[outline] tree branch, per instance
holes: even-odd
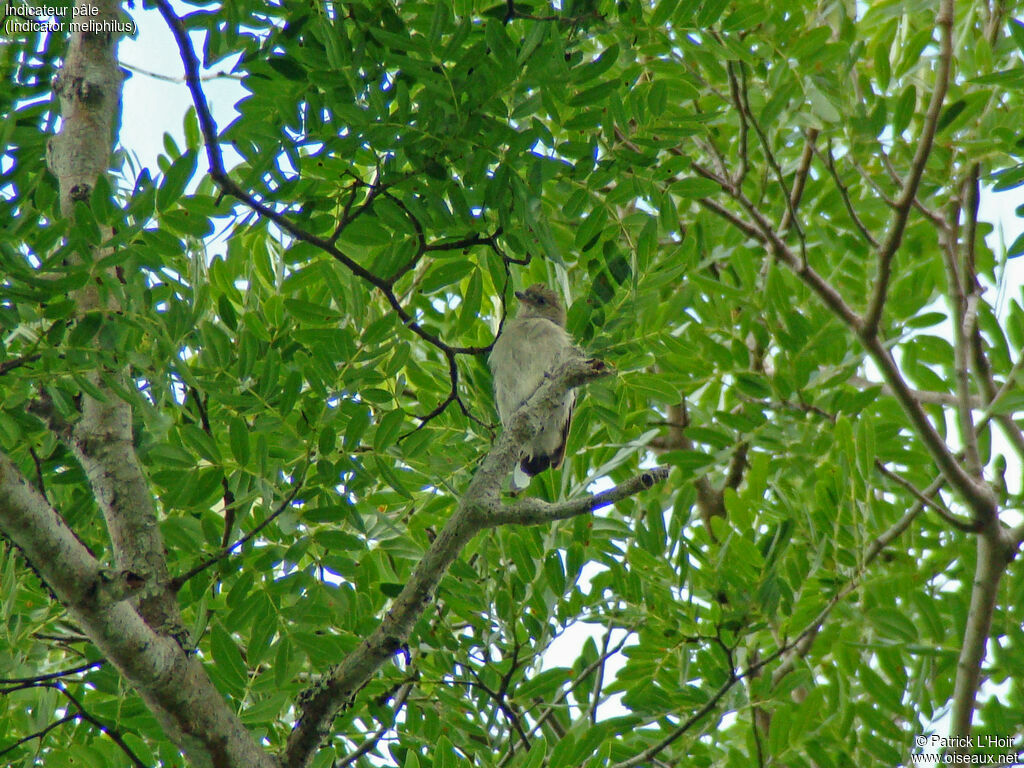
[[[780,222],[779,231],[784,234],[792,224],[794,214],[800,204],[810,169],[812,157],[816,151],[816,142],[820,131],[816,128],[809,128],[806,132],[805,145],[795,175],[789,203]]]
[[[213,554],[201,561],[184,573],[170,580],[170,587],[173,592],[179,591],[184,584],[192,578],[225,558],[256,536],[272,522],[288,509],[302,488],[308,464],[301,471],[292,489],[273,512],[251,530],[229,546],[225,546]]]
[[[572,518],[595,510],[632,496],[668,478],[669,467],[658,467],[645,471],[624,483],[591,496],[558,503],[552,503],[534,498],[526,498],[488,513],[485,527],[497,527],[501,525],[537,525]]]
[[[592,662],[580,671],[571,684],[562,689],[552,702],[536,718],[527,735],[532,737],[554,713],[559,705],[585,680],[596,671],[604,667],[608,659],[620,652],[636,628],[629,629],[623,629],[624,634],[621,640],[614,646],[605,650]],[[509,750],[498,763],[498,768],[503,768],[514,756],[514,752]]]
[[[848,188],[842,181],[837,170],[832,152],[831,141],[824,153],[819,153],[819,157],[823,157],[824,163],[830,174],[843,202],[845,208],[852,221],[860,234],[871,247],[876,249],[880,247],[877,241],[861,220],[850,198]]]
[[[908,388],[908,392],[920,403],[947,406],[955,406],[960,402],[958,396],[950,393]],[[882,393],[888,396],[895,396],[894,390],[888,383],[872,381],[859,376],[852,376],[847,380],[851,385],[860,389],[864,389],[880,385]],[[972,408],[981,408],[983,404],[981,399],[977,396],[971,396],[968,402]]]
[[[989,420],[994,418],[1000,426],[1007,438],[1014,446],[1019,457],[1024,461],[1024,432],[1009,413],[994,412],[1002,397],[1019,385],[1017,379],[1024,368],[1024,351],[1019,355],[1001,386],[997,390],[984,349],[984,344],[979,328],[975,325],[971,338],[973,365],[981,384],[981,388],[984,393],[986,401],[985,409],[976,425],[976,429],[980,430]]]
[[[102,667],[105,662],[100,660],[58,672],[51,673],[32,677],[22,678],[0,678],[0,684],[9,685],[35,685],[44,682],[61,678]],[[6,689],[0,690],[0,694],[10,692]]]
[[[205,145],[210,177],[221,191],[237,199],[301,242],[306,242],[332,257],[357,277],[379,290],[406,327],[433,346],[443,351],[461,354],[478,354],[487,351],[487,347],[457,347],[449,345],[422,327],[402,305],[395,293],[390,279],[375,275],[338,248],[331,240],[320,237],[299,227],[287,217],[258,199],[231,179],[226,169],[220,148],[217,128],[201,85],[199,74],[199,62],[190,39],[180,20],[174,12],[168,0],[154,0],[157,7],[174,36],[185,71],[185,80],[193,99]]]
[[[885,305],[893,258],[900,245],[925,167],[931,151],[938,121],[949,82],[952,63],[952,52],[953,0],[941,0],[939,11],[936,21],[940,34],[939,54],[933,91],[911,167],[895,205],[893,220],[878,253],[876,279],[872,296],[864,318],[864,337],[871,338],[877,334],[879,322]]]
[[[382,723],[376,731],[365,740],[357,748],[335,763],[333,768],[345,768],[355,762],[360,758],[374,750],[387,731],[394,726],[394,721],[390,723]],[[401,685],[394,697],[393,711],[395,718],[405,705],[409,695],[415,686],[414,682],[410,681]]]
[[[751,221],[744,221],[718,204],[708,199],[701,199],[701,203],[712,210],[722,212],[724,218],[767,247],[777,259],[787,265],[856,336],[879,369],[915,430],[943,474],[977,516],[995,516],[996,501],[991,489],[987,484],[968,473],[955,458],[928,418],[919,401],[915,399],[888,347],[876,334],[868,334],[863,321],[846,303],[836,289],[804,262],[780,239],[757,208],[725,179],[693,162],[691,167],[701,176],[715,181],[746,210]]]
[[[78,710],[77,717],[87,722],[109,738],[119,747],[137,768],[147,768],[147,766],[129,746],[118,729],[110,727],[88,712],[78,699],[63,685],[52,685],[70,701]]]
[[[68,714],[33,733],[22,738],[7,747],[0,750],[0,756],[9,753],[19,746],[35,739],[40,739],[48,733],[58,727],[68,722],[75,721],[78,717],[77,713]]]
[[[338,710],[351,704],[356,694],[374,674],[405,642],[415,623],[431,601],[437,584],[466,544],[481,530],[501,524],[508,519],[499,499],[501,485],[520,457],[521,448],[560,406],[569,390],[611,373],[603,363],[573,355],[562,361],[520,410],[484,458],[454,512],[413,570],[406,584],[376,629],[326,677],[302,697],[300,715],[282,754],[282,761],[292,768],[307,767]],[[537,523],[574,513],[579,514],[622,497],[613,490],[597,496],[599,500],[583,499],[560,505],[534,506],[521,502],[528,510],[513,518],[522,524]],[[638,480],[632,487],[633,494],[649,486]]]
[[[731,668],[728,678],[708,699],[700,708],[674,728],[663,738],[643,751],[626,760],[616,763],[610,768],[635,768],[646,763],[685,734],[714,709],[718,703],[737,683],[755,674],[784,655],[797,650],[797,656],[791,656],[773,673],[773,685],[777,683],[792,670],[793,659],[808,652],[812,641],[835,606],[856,589],[859,578],[864,571],[862,566],[859,573],[830,598],[826,606],[819,613],[792,641],[781,644],[775,651],[755,662],[741,672]],[[863,562],[865,566],[904,531],[922,511],[923,507],[919,503],[870,544],[864,556]],[[938,479],[933,485],[936,491],[942,480]],[[931,486],[925,493],[934,491]]]
[[[0,529],[18,548],[98,649],[135,688],[170,738],[197,765],[212,765],[215,754],[227,765],[245,765],[254,768],[275,768],[273,762],[254,740],[214,686],[196,658],[185,653],[174,638],[157,632],[145,622],[128,600],[112,602],[104,598],[110,576],[42,496],[26,480],[7,455],[0,453]]]
[[[997,597],[998,584],[1011,558],[1003,544],[997,522],[993,520],[993,524],[977,536],[976,551],[976,563],[969,609],[962,647],[958,658],[951,715],[950,736],[966,736],[970,734],[977,693],[981,683],[981,666],[984,659]]]
[[[890,544],[904,532],[923,511],[925,505],[918,502],[890,527],[871,542],[865,551],[857,574],[832,596],[813,622],[798,636],[796,642],[791,645],[791,651],[772,675],[772,685],[778,685],[786,675],[792,672],[797,659],[802,658],[809,652],[818,633],[832,611],[843,599],[856,590],[867,567]],[[922,493],[927,499],[939,491],[944,481],[940,475]]]
[[[903,477],[888,469],[881,461],[876,459],[875,464],[876,468],[883,474],[894,481],[910,493],[921,504],[933,510],[948,523],[959,530],[964,532],[973,533],[979,530],[977,523],[958,519],[955,515],[933,499],[930,495],[924,493]]]

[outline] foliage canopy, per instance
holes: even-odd
[[[18,35],[0,46],[5,74],[0,250],[0,528],[3,532],[0,755],[14,765],[175,765],[242,764],[167,726],[171,694],[143,687],[69,602],[29,545],[46,533],[15,524],[30,486],[104,566],[126,572],[111,521],[124,514],[94,474],[132,473],[153,503],[167,560],[153,570],[126,569],[149,585],[134,600],[149,627],[211,679],[243,736],[283,765],[362,766],[897,765],[949,711],[949,732],[1018,736],[1024,701],[1024,575],[1014,557],[1022,537],[1024,293],[1004,278],[1024,240],[999,249],[977,212],[982,185],[1005,191],[1023,185],[1024,33],[1020,3],[610,2],[321,2],[193,4],[180,18],[164,1],[155,4],[176,33],[196,100],[181,145],[166,136],[159,168],[138,168],[121,146],[104,173],[69,194],[45,160],[62,104],[49,93],[68,44],[67,34]],[[536,479],[529,494],[557,503],[586,495],[598,477],[620,485],[654,461],[673,467],[668,481],[590,514],[542,525],[499,525],[472,538],[439,579],[433,599],[341,710],[316,714],[309,705],[378,627],[453,514],[497,433],[485,356],[518,288],[538,280],[557,286],[568,300],[570,333],[618,374],[584,389],[563,469]],[[204,69],[230,68],[247,92],[231,125],[213,126],[187,42],[194,40]],[[93,411],[116,412],[131,425],[132,443],[87,428]],[[328,738],[319,750],[288,742],[297,722],[320,718]],[[177,605],[153,620],[151,589]]]

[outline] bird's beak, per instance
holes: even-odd
[[[515,291],[514,294],[519,301],[525,301],[526,299],[526,294],[523,292],[519,291]]]

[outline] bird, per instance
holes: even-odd
[[[493,375],[495,403],[503,428],[508,428],[514,414],[542,384],[544,379],[575,346],[565,329],[566,313],[558,295],[544,283],[536,283],[514,294],[521,304],[516,318],[506,321],[487,359]],[[523,448],[521,460],[512,477],[511,487],[514,494],[529,486],[530,478],[549,468],[558,468],[563,459],[576,397],[573,389],[566,393],[562,405]]]

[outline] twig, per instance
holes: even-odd
[[[390,723],[382,723],[374,733],[361,743],[359,747],[334,764],[334,768],[345,768],[373,750],[387,732],[394,726],[394,722]],[[393,709],[395,719],[404,706],[410,693],[414,687],[415,683],[411,681],[401,685],[395,695]]]
[[[884,242],[878,252],[875,287],[864,320],[863,334],[867,339],[876,335],[886,299],[891,272],[892,260],[900,244],[932,146],[950,75],[952,56],[953,0],[941,0],[939,12],[936,21],[940,31],[940,49],[933,91],[911,167],[896,204],[894,216]]]
[[[746,80],[744,72],[743,85],[743,96],[735,72],[735,64],[731,61],[726,61],[726,67],[730,89],[730,95],[739,116],[738,152],[740,160],[739,166],[732,178],[732,182],[734,186],[740,187],[745,179],[749,165],[747,141],[748,129],[748,111],[749,105],[746,98]]]
[[[645,763],[686,733],[714,708],[730,689],[742,680],[753,675],[782,656],[800,648],[809,638],[813,639],[828,616],[837,604],[856,589],[856,585],[866,565],[903,532],[920,513],[924,507],[918,505],[906,513],[901,519],[873,541],[866,551],[859,573],[831,598],[819,614],[791,641],[783,644],[769,655],[752,664],[741,672],[731,671],[728,678],[697,711],[677,726],[661,740],[629,759],[615,764],[610,768],[634,768]],[[781,678],[792,670],[792,655],[773,675],[773,683],[777,684]],[[941,483],[941,479],[932,484],[936,490]],[[776,675],[784,668],[786,672],[777,679]]]
[[[959,401],[957,395],[949,393],[907,388],[914,399],[923,404],[930,404],[948,406],[956,406]],[[889,383],[872,381],[858,376],[852,376],[846,381],[857,388],[864,389],[881,385],[882,394],[894,397],[895,393]],[[977,396],[970,396],[969,403],[972,408],[981,408],[983,404],[981,398]]]
[[[602,639],[602,645],[598,660],[599,664],[597,670],[597,674],[592,695],[592,700],[590,708],[590,721],[595,726],[597,722],[597,711],[601,701],[601,696],[603,688],[605,668],[612,630],[610,619],[608,625]]]
[[[798,636],[796,642],[791,644],[790,652],[779,667],[772,674],[772,685],[778,685],[786,675],[792,672],[796,659],[806,656],[825,621],[836,606],[856,589],[869,564],[891,543],[903,533],[923,511],[924,505],[918,502],[896,522],[869,544],[862,558],[856,574],[834,595],[812,623]],[[944,481],[940,474],[922,493],[928,497],[938,492]]]
[[[841,295],[812,268],[803,260],[793,253],[777,234],[771,224],[754,204],[741,191],[730,185],[728,181],[716,175],[697,163],[692,163],[691,168],[699,175],[717,182],[744,208],[753,223],[744,222],[740,219],[709,199],[700,198],[701,204],[716,212],[722,210],[730,222],[738,224],[740,229],[768,247],[774,257],[782,261],[796,273],[798,277],[814,291],[828,308],[847,325],[859,333],[861,328],[861,320],[843,299]]]
[[[978,516],[995,515],[996,501],[991,489],[986,484],[967,472],[953,456],[945,442],[931,423],[920,402],[915,399],[887,345],[874,333],[868,333],[863,320],[849,307],[837,290],[797,256],[777,235],[762,214],[744,195],[725,180],[696,163],[691,163],[695,172],[720,184],[745,210],[753,223],[745,222],[713,202],[701,200],[702,204],[712,209],[722,209],[726,219],[768,247],[775,258],[783,262],[814,292],[828,309],[854,332],[878,368],[937,465],[953,487]]]
[[[113,741],[125,754],[137,768],[149,768],[129,746],[118,729],[108,726],[89,713],[77,698],[71,694],[64,685],[53,685],[60,692],[79,710],[77,716],[86,721]]]
[[[842,181],[837,171],[830,141],[823,158],[826,166],[839,192],[845,208],[855,226],[862,236],[873,248],[877,249],[879,245],[877,241],[861,220],[849,196],[849,189]]]
[[[803,265],[807,265],[806,239],[798,218],[794,201],[794,196],[787,185],[784,175],[772,149],[767,135],[751,112],[745,87],[740,92],[742,97],[746,114],[757,135],[765,156],[781,190],[788,214],[789,224],[796,232],[800,247],[800,258]],[[744,71],[740,63],[741,73]],[[783,231],[781,225],[779,231]]]
[[[0,362],[0,376],[18,368],[36,361],[43,356],[39,353],[35,353]]]
[[[988,402],[982,416],[976,426],[979,431],[992,417],[998,422],[1007,438],[1014,446],[1019,456],[1024,460],[1024,433],[1010,414],[993,412],[1000,399],[1017,384],[1016,380],[1024,365],[1024,353],[1020,354],[1004,382],[997,392],[988,360],[984,352],[984,344],[979,329],[975,327],[971,339],[974,364],[974,368],[981,383],[981,387]]]
[[[795,175],[789,204],[785,211],[779,227],[780,233],[786,233],[792,222],[792,216],[791,211],[795,211],[799,206],[810,170],[811,160],[816,150],[816,141],[819,135],[819,130],[815,128],[809,128],[806,133],[806,140],[799,164]]]
[[[592,674],[606,663],[608,659],[620,652],[635,630],[631,629],[624,629],[624,636],[617,644],[592,662],[579,673],[570,685],[560,691],[552,703],[547,706],[537,717],[533,725],[528,732],[528,736],[533,736],[555,712],[557,706],[567,698],[569,694],[579,686]],[[498,768],[503,768],[510,761],[513,756],[512,752],[507,752],[498,764]]]
[[[33,685],[61,678],[102,667],[107,662],[100,660],[61,671],[32,677],[22,678],[0,678],[0,684],[9,685]],[[8,692],[5,690],[0,690],[0,694]]]
[[[599,361],[568,355],[523,406],[516,413],[475,472],[456,509],[413,569],[399,595],[394,599],[378,625],[332,672],[314,688],[304,692],[299,704],[299,717],[281,756],[282,763],[305,766],[339,709],[351,703],[358,692],[375,671],[400,649],[433,597],[434,590],[457,556],[477,533],[504,523],[538,523],[582,513],[624,497],[621,488],[586,498],[544,507],[533,507],[519,501],[522,512],[517,519],[511,519],[500,502],[500,486],[519,460],[522,446],[538,432],[540,426],[564,401],[565,394],[571,389],[610,374],[609,368]],[[667,472],[644,472],[645,481],[629,483],[632,493],[640,492]]]
[[[227,172],[219,144],[217,127],[200,83],[199,72],[200,65],[191,40],[168,0],[155,0],[157,7],[174,36],[185,71],[185,78],[195,106],[205,146],[210,177],[221,191],[237,199],[300,241],[307,243],[329,255],[348,269],[355,276],[379,290],[406,327],[436,348],[458,354],[478,354],[487,351],[487,347],[458,347],[449,345],[420,325],[399,301],[389,280],[372,273],[338,248],[334,243],[301,228],[284,215],[258,199],[231,179]]]
[[[493,511],[487,517],[487,528],[510,524],[517,525],[534,525],[567,519],[604,507],[648,489],[657,483],[668,479],[669,467],[657,467],[645,471],[630,480],[615,487],[587,497],[558,503],[551,503],[535,498],[528,498]]]
[[[934,224],[937,230],[943,230],[948,229],[948,223],[942,216],[928,208],[915,197],[912,206]],[[877,153],[887,173],[897,186],[903,186],[900,177],[890,158],[879,142]],[[878,191],[881,198],[889,207],[895,209],[897,202],[882,192],[880,187],[873,183],[871,185]]]
[[[875,459],[875,466],[882,474],[891,479],[913,495],[918,502],[930,508],[936,512],[947,522],[959,530],[970,533],[978,532],[979,528],[976,523],[960,520],[951,512],[932,498],[917,488],[906,479],[888,469],[881,460]]]
[[[145,69],[136,65],[125,62],[122,60],[120,65],[131,72],[162,81],[179,85],[184,82],[183,78],[164,74]],[[202,76],[203,81],[211,81],[219,79],[231,79],[241,81],[242,75],[222,71]]]
[[[230,536],[236,519],[235,498],[228,481],[226,475],[222,474],[221,479],[222,497],[224,508],[224,523],[221,544],[222,548],[226,547],[230,541]],[[209,420],[207,410],[198,391],[193,387],[189,385],[189,391],[198,411],[203,431],[212,439],[215,437]]]
[[[0,750],[0,756],[12,751],[19,746],[35,739],[40,739],[48,733],[58,727],[68,722],[78,719],[79,713],[73,713],[64,716],[58,720],[51,723],[39,730],[22,738],[5,748]]]
[[[303,485],[307,464],[301,471],[291,491],[271,514],[247,533],[232,544],[222,548],[184,573],[170,580],[170,587],[175,593],[189,580],[226,557],[257,535],[286,510],[288,509],[300,491]]]

